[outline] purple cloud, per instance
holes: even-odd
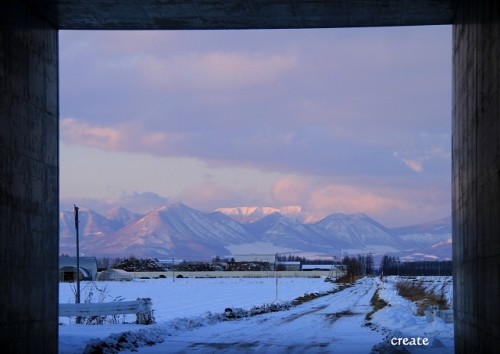
[[[451,48],[451,27],[438,27],[271,31],[103,32],[60,32],[62,142],[107,150],[163,156],[196,158],[210,167],[236,168],[245,167],[262,171],[295,174],[307,179],[330,181],[313,190],[307,187],[308,197],[301,198],[304,203],[326,205],[330,195],[345,193],[345,208],[350,195],[364,205],[384,205],[404,209],[411,201],[397,199],[403,189],[447,190],[443,204],[450,194]],[[228,200],[241,198],[230,191],[216,192],[221,186],[214,182],[201,187]],[[384,188],[370,192],[373,179]],[[181,194],[190,199],[196,193],[185,190]]]

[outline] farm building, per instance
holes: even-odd
[[[305,271],[320,270],[324,270],[328,271],[332,269],[332,265],[330,264],[306,264],[302,265],[302,270]]]
[[[235,262],[260,262],[275,263],[275,259],[276,255],[274,254],[246,254],[244,255],[234,255],[234,258]]]
[[[97,275],[97,280],[102,281],[129,281],[133,279],[133,277],[131,273],[121,269],[113,269],[111,268],[101,272]]]
[[[59,282],[74,282],[77,278],[76,274],[77,272],[77,258],[75,257],[63,256],[59,258]],[[97,261],[95,257],[79,257],[79,268],[80,266],[79,276],[80,280],[96,280],[97,274]]]
[[[246,254],[242,255],[234,255],[234,261],[238,263],[238,262],[245,263],[254,262],[263,263],[267,263],[267,266],[268,270],[274,270],[274,267],[276,259],[276,255],[274,254]]]
[[[186,261],[183,259],[159,259],[158,262],[169,269],[171,269],[172,265],[176,266],[177,265],[184,263]]]
[[[279,271],[300,271],[301,269],[301,264],[300,262],[292,261],[282,261],[276,263],[276,269]]]

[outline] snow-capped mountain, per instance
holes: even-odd
[[[427,260],[431,261],[436,260],[451,260],[451,253],[452,241],[451,237],[443,241],[437,243],[429,247],[416,251],[411,252],[407,252],[400,254],[401,259],[405,261],[412,261]]]
[[[452,232],[451,217],[447,217],[416,225],[391,229],[392,231],[398,235],[400,239],[410,242],[416,246],[420,246],[423,245],[428,246],[451,239]]]
[[[123,223],[109,219],[91,210],[82,208],[79,211],[79,223],[80,247],[82,250],[87,249],[94,249],[94,245],[102,238],[106,238],[110,235],[123,227]],[[60,253],[74,253],[76,246],[75,216],[73,211],[62,211],[59,215],[59,219]]]
[[[255,222],[246,225],[248,230],[260,241],[275,244],[285,248],[296,249],[303,251],[313,251],[332,254],[337,253],[336,250],[348,244],[334,242],[337,241],[313,225],[315,224],[305,224],[295,219],[290,218],[277,213],[273,213]]]
[[[133,254],[139,257],[163,257],[172,256],[191,259],[200,259],[230,253],[224,246],[230,244],[237,244],[251,241],[252,237],[239,223],[221,213],[207,214],[180,204],[160,207],[148,213],[141,218],[129,223],[117,232],[111,234],[106,242],[102,242],[97,252],[104,255],[121,254]]]
[[[323,230],[334,238],[339,242],[343,242],[346,246],[349,253],[365,253],[369,250],[376,253],[385,252],[395,252],[406,249],[412,248],[408,243],[399,239],[394,232],[364,214],[360,213],[349,215],[337,213],[329,216],[314,224],[318,229]]]
[[[99,213],[104,214],[113,208],[120,207],[136,213],[144,214],[168,203],[167,199],[153,192],[142,192],[144,193],[132,192],[134,193],[122,195],[118,200],[106,201],[99,199],[88,198],[66,199],[60,199],[60,210],[72,210],[75,203],[79,206],[83,206]]]
[[[219,208],[215,210],[229,216],[233,218],[239,222],[245,224],[255,222],[265,217],[274,213],[280,214],[291,219],[297,219],[295,220],[305,221],[308,216],[308,213],[303,211],[301,206],[286,206],[281,208],[263,207],[246,207],[224,208]]]
[[[370,253],[377,254],[411,254],[425,251],[432,255],[432,246],[438,242],[447,239],[438,230],[449,236],[445,221],[440,227],[436,222],[431,232],[428,226],[418,225],[407,228],[389,229],[364,214],[333,214],[317,222],[306,223],[295,217],[302,212],[300,208],[287,209],[292,216],[286,216],[271,208],[237,208],[230,217],[227,210],[219,209],[215,212],[205,213],[182,204],[173,204],[157,208],[141,216],[122,208],[109,211],[106,217],[90,210],[80,210],[80,249],[82,255],[110,256],[109,257],[134,255],[138,257],[163,258],[173,257],[193,260],[210,259],[214,256],[227,256],[239,252],[231,250],[253,249],[253,253],[273,253],[278,250],[327,256],[346,254],[353,255]],[[60,253],[74,253],[75,245],[74,212],[60,212]],[[234,215],[246,216],[246,221],[256,218],[254,222],[238,222]],[[435,253],[446,254],[446,248],[438,247]],[[422,235],[422,239],[418,239],[418,231]],[[427,237],[427,233],[432,233],[433,237]]]
[[[91,210],[83,208],[79,210],[79,226],[80,234],[85,235],[91,235],[100,236],[109,234],[119,229],[124,225],[121,222],[109,219]],[[70,236],[75,234],[75,217],[74,212],[65,211],[60,213],[60,234],[66,236]]]
[[[106,212],[105,217],[108,219],[116,221],[122,224],[123,225],[125,225],[134,220],[137,219],[143,215],[136,213],[135,213],[123,207],[116,207]]]

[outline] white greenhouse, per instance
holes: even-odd
[[[129,281],[133,279],[132,274],[124,270],[118,269],[111,269],[111,268],[99,273],[98,272],[97,279],[99,281]]]

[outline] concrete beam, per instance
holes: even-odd
[[[452,23],[455,10],[455,0],[313,0],[309,1],[287,0],[165,0],[25,0],[33,8],[59,29],[196,29],[264,29],[287,28],[316,28],[382,26],[435,25]]]
[[[455,353],[491,353],[496,352],[500,336],[500,133],[500,2],[496,0],[462,1],[457,16],[453,32],[453,152],[453,166],[452,170],[453,184],[453,256],[455,328]]]
[[[13,1],[0,4],[0,269],[0,283],[2,287],[0,294],[0,340],[2,353],[56,353],[58,333],[58,148],[58,43],[57,30],[44,20],[32,14],[23,6]]]

